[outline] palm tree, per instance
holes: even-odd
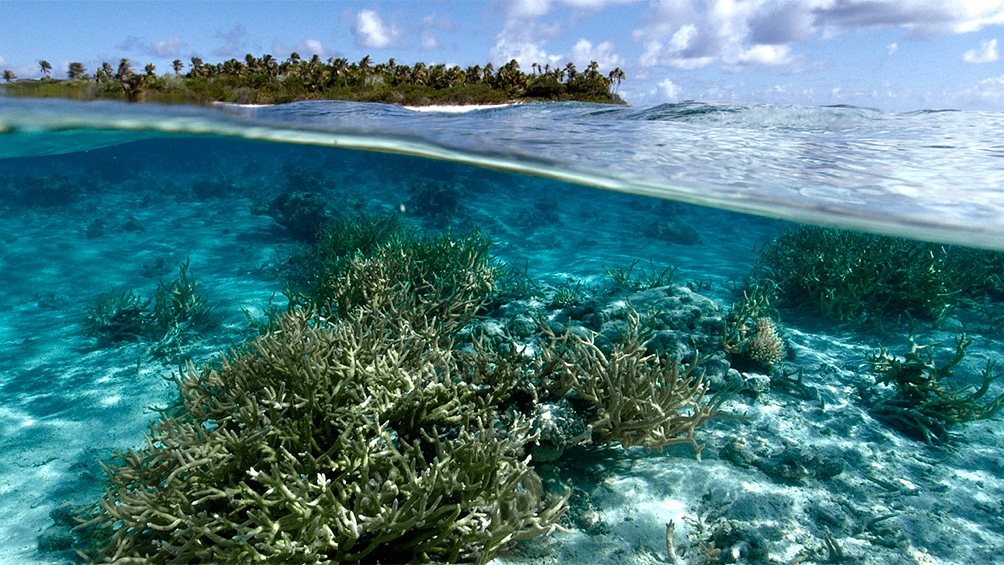
[[[622,80],[625,80],[626,78],[625,72],[618,67],[610,71],[608,75],[609,80],[616,83],[614,91],[615,94]]]
[[[78,80],[83,78],[85,74],[85,68],[83,64],[78,62],[70,62],[68,69],[68,78],[71,80]]]
[[[128,79],[133,73],[132,69],[131,62],[128,58],[122,58],[115,76],[120,81]]]
[[[192,77],[197,78],[204,76],[205,72],[204,62],[201,58],[192,56],[191,61],[191,69],[190,73]]]
[[[575,80],[578,75],[576,68],[573,62],[568,62],[565,67],[566,75],[569,81]]]
[[[44,60],[40,60],[38,64],[41,72],[44,78],[49,77],[52,67],[49,62]]]
[[[175,59],[172,63],[172,67],[175,75],[179,75],[183,69],[183,62],[179,59]]]
[[[271,54],[264,54],[261,59],[261,63],[266,73],[270,78],[274,78],[278,72],[278,64],[274,58]]]
[[[155,65],[152,63],[148,63],[144,68],[145,73],[147,77],[151,77],[151,78],[155,76]]]
[[[3,79],[8,83],[12,82],[16,77],[14,72],[6,68],[3,72]]]

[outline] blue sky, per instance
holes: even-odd
[[[563,66],[570,60],[580,67],[595,59],[604,72],[619,66],[628,76],[619,91],[630,104],[646,105],[690,99],[818,105],[849,104],[898,111],[933,107],[1004,111],[1004,0],[397,0],[252,2],[248,1],[0,1],[0,69],[12,69],[21,78],[40,77],[38,61],[44,59],[63,77],[70,61],[83,62],[89,71],[105,62],[128,58],[138,67],[154,62],[158,73],[170,72],[170,61],[198,56],[208,63],[268,52],[281,59],[295,51],[302,56],[345,57],[353,61],[369,54],[376,63],[393,57],[401,63],[501,64],[515,57],[528,73],[533,61]]]

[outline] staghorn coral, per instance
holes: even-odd
[[[794,230],[787,230],[761,248],[751,278],[761,284],[769,282],[776,286],[776,295],[781,304],[814,309],[824,317],[857,322],[895,317],[904,314],[937,322],[949,315],[960,305],[971,307],[1000,301],[1000,273],[1004,263],[1004,253],[910,240],[897,237],[810,226],[801,226]]]
[[[133,290],[118,290],[102,294],[96,299],[85,320],[85,327],[88,335],[97,338],[99,346],[128,341],[138,341],[150,333],[152,315],[147,309],[151,302],[151,299],[145,299]]]
[[[181,399],[152,426],[146,448],[121,454],[109,465],[107,490],[81,529],[91,542],[84,555],[93,562],[137,558],[179,562],[316,562],[486,561],[509,543],[550,532],[565,509],[565,498],[547,495],[524,454],[534,436],[528,419],[505,404],[517,382],[535,371],[539,362],[516,355],[505,356],[483,349],[478,342],[463,350],[454,347],[453,334],[471,319],[493,291],[495,267],[487,252],[490,242],[474,234],[467,239],[395,237],[331,261],[314,293],[297,295],[300,302],[259,337],[224,360],[219,368],[188,369],[177,379]]]
[[[173,354],[181,354],[189,343],[201,333],[211,328],[217,321],[212,309],[201,295],[196,292],[198,284],[188,268],[190,263],[187,259],[179,264],[177,277],[168,283],[160,281],[156,292],[152,298],[144,298],[134,291],[114,291],[99,296],[85,319],[85,327],[88,334],[97,338],[99,346],[130,341],[146,341],[151,343],[150,351],[159,357],[167,357]]]
[[[697,373],[701,360],[696,356],[689,365],[681,365],[680,360],[663,358],[646,350],[646,336],[640,329],[640,316],[633,310],[628,316],[628,324],[620,339],[606,348],[596,343],[598,334],[581,335],[569,331],[560,336],[545,328],[545,334],[551,339],[551,346],[543,348],[544,374],[560,382],[561,390],[574,392],[574,396],[588,404],[594,413],[589,424],[594,441],[607,444],[617,442],[626,447],[638,446],[659,449],[672,444],[687,443],[692,445],[699,456],[701,447],[696,442],[694,434],[696,428],[719,413],[719,408],[735,392],[729,388],[710,395],[702,373]]]
[[[144,448],[119,454],[106,467],[108,479],[104,497],[85,512],[83,556],[90,561],[245,562],[253,561],[306,563],[439,561],[485,563],[512,542],[551,532],[566,509],[567,496],[547,495],[527,456],[543,432],[552,432],[540,420],[568,426],[559,441],[571,446],[587,439],[656,448],[677,443],[696,445],[694,429],[715,414],[732,390],[709,394],[696,355],[690,366],[648,351],[637,313],[632,311],[615,344],[600,346],[594,336],[556,335],[546,328],[542,354],[534,357],[515,347],[493,347],[474,337],[460,347],[454,342],[494,297],[500,269],[489,253],[490,241],[476,233],[464,238],[428,237],[375,222],[344,237],[331,233],[332,248],[314,264],[299,265],[316,276],[310,291],[289,291],[290,305],[285,314],[273,313],[261,335],[220,362],[197,370],[191,363],[177,379],[179,398],[152,426]]]
[[[523,457],[524,446],[531,438],[526,420],[519,416],[504,421],[496,408],[521,368],[502,359],[489,364],[451,349],[451,343],[427,332],[408,331],[387,317],[373,317],[363,307],[333,324],[326,324],[297,311],[284,317],[279,330],[256,340],[246,352],[225,361],[219,369],[188,370],[178,381],[182,401],[153,425],[145,449],[123,453],[109,468],[107,492],[83,527],[93,542],[86,558],[99,562],[133,558],[180,562],[395,562],[436,560],[485,562],[508,543],[550,531],[564,510],[564,498],[544,498],[542,485]]]
[[[910,335],[910,350],[901,358],[891,354],[883,347],[865,356],[871,371],[876,377],[876,384],[892,384],[896,390],[894,396],[876,403],[871,409],[874,415],[908,436],[934,444],[943,444],[949,440],[948,431],[957,424],[993,417],[1004,405],[1004,392],[992,399],[985,399],[993,382],[1004,375],[994,372],[995,363],[989,360],[982,372],[979,389],[969,386],[958,388],[947,385],[944,380],[953,377],[954,369],[965,357],[966,351],[972,342],[964,333],[956,338],[954,357],[940,364],[933,354],[939,344],[918,345]]]
[[[495,290],[500,268],[490,253],[491,240],[476,232],[464,238],[456,239],[447,234],[442,236],[427,236],[401,229],[397,233],[386,235],[384,242],[372,246],[365,252],[348,253],[320,268],[319,280],[308,293],[293,294],[294,303],[307,308],[316,308],[323,316],[334,317],[344,315],[356,308],[365,308],[418,325],[434,319],[439,332],[451,334],[470,321],[488,301]]]

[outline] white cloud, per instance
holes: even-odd
[[[925,36],[953,33],[966,33],[976,31],[986,26],[1004,23],[1004,3],[999,0],[887,0],[853,1],[846,2],[819,1],[815,11],[818,25],[844,29],[856,29],[868,27],[901,27],[916,35]]]
[[[736,67],[747,65],[795,66],[799,59],[794,55],[796,43],[814,36],[831,37],[849,30],[867,28],[899,28],[914,36],[970,32],[992,25],[1004,24],[1004,0],[654,0],[642,26],[634,30],[632,38],[644,48],[639,62],[644,66],[657,66],[685,69],[703,68],[717,62]],[[893,44],[886,48],[889,55],[894,54],[899,46]]]
[[[623,64],[623,59],[614,52],[612,43],[604,42],[594,47],[587,40],[580,40],[569,55],[549,53],[546,48],[547,41],[563,33],[563,21],[544,23],[538,19],[549,14],[561,6],[578,12],[587,11],[600,11],[613,5],[637,2],[642,0],[513,0],[506,5],[506,20],[504,29],[496,38],[496,42],[490,52],[493,63],[503,64],[514,58],[524,68],[535,62],[543,64],[569,60],[578,65],[584,65],[594,60],[603,67],[610,65],[615,66]]]
[[[550,12],[552,5],[551,0],[515,0],[509,6],[507,10],[507,17],[511,19],[535,18],[545,15]]]
[[[217,31],[215,36],[223,41],[222,45],[216,49],[212,51],[213,55],[221,57],[230,58],[241,56],[248,51],[244,48],[247,43],[247,32],[243,25],[237,23],[231,29],[225,32]]]
[[[612,5],[633,3],[641,0],[513,0],[507,7],[507,17],[513,19],[536,18],[550,13],[557,4],[577,10],[600,11]]]
[[[490,51],[491,60],[497,65],[504,64],[511,60],[515,59],[525,71],[533,62],[539,63],[556,62],[562,57],[548,54],[542,46],[542,41],[534,39],[530,34],[525,34],[506,29],[497,36],[495,44]]]
[[[355,26],[352,31],[355,36],[355,42],[358,47],[381,49],[394,46],[400,37],[400,33],[393,25],[389,26],[385,25],[381,17],[374,10],[362,10],[357,14]]]
[[[981,42],[979,48],[967,50],[963,56],[963,61],[970,63],[987,63],[997,61],[999,57],[997,49],[997,39],[990,40]]]
[[[330,55],[332,53],[326,48],[325,48],[321,40],[310,38],[308,38],[296,44],[292,50],[295,51],[302,56],[316,54],[323,57]]]
[[[421,44],[423,49],[430,50],[440,48],[441,44],[439,37],[439,32],[453,32],[457,30],[457,24],[449,17],[441,17],[434,14],[422,18],[420,33]]]
[[[899,48],[898,44],[894,42],[894,43],[889,44],[886,49],[887,53],[887,56],[891,56],[897,53]]]
[[[178,35],[174,35],[169,38],[155,41],[151,44],[149,52],[155,56],[165,58],[177,57],[179,54],[184,44]]]
[[[738,54],[734,62],[740,65],[753,64],[763,66],[787,66],[792,64],[794,60],[787,45],[756,45]]]
[[[944,93],[942,98],[949,100],[953,107],[960,108],[973,108],[977,109],[998,108],[1004,103],[1004,74],[984,79],[972,85],[957,91]]]
[[[665,79],[657,83],[657,90],[656,94],[664,101],[668,101],[670,102],[679,100],[680,92],[680,88],[669,79]]]
[[[624,60],[614,52],[614,48],[612,42],[606,41],[594,47],[587,39],[580,39],[573,47],[568,58],[579,67],[584,67],[592,61],[596,61],[601,69],[609,70],[624,65]]]

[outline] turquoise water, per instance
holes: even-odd
[[[630,306],[660,322],[660,352],[705,353],[712,392],[739,378],[745,388],[724,406],[734,418],[716,419],[698,429],[702,461],[686,443],[651,452],[638,447],[571,446],[557,461],[531,462],[552,493],[573,492],[562,530],[506,549],[502,562],[666,562],[666,523],[676,523],[675,550],[681,562],[735,562],[820,562],[840,556],[874,562],[990,562],[1004,546],[1004,474],[994,418],[953,427],[950,447],[911,438],[875,415],[876,399],[891,392],[862,366],[879,346],[903,353],[913,330],[919,343],[941,342],[937,360],[951,359],[953,338],[964,331],[974,342],[956,373],[976,389],[981,368],[1001,352],[1001,287],[949,296],[952,311],[931,321],[911,310],[885,319],[829,319],[805,304],[778,304],[774,318],[787,345],[784,360],[773,367],[750,366],[721,350],[719,331],[733,305],[741,303],[758,254],[780,235],[810,224],[903,236],[928,242],[1004,251],[1004,118],[999,114],[948,112],[889,114],[861,108],[813,108],[687,103],[640,109],[574,104],[529,104],[456,114],[422,113],[390,106],[321,102],[259,108],[235,107],[194,108],[0,99],[0,216],[3,220],[0,261],[0,563],[44,563],[73,561],[66,510],[95,502],[103,491],[101,462],[117,451],[141,448],[147,426],[178,393],[172,377],[187,360],[202,367],[253,338],[248,321],[287,304],[281,293],[290,283],[290,260],[312,243],[315,229],[349,217],[394,218],[422,233],[460,237],[477,231],[492,240],[491,253],[518,283],[479,312],[470,327],[536,355],[543,346],[535,319],[607,332]],[[130,292],[151,299],[183,266],[194,276],[211,321],[176,343],[143,338],[103,341],[88,324],[104,295]],[[304,209],[281,209],[291,194]],[[812,394],[790,384],[798,373]]]

